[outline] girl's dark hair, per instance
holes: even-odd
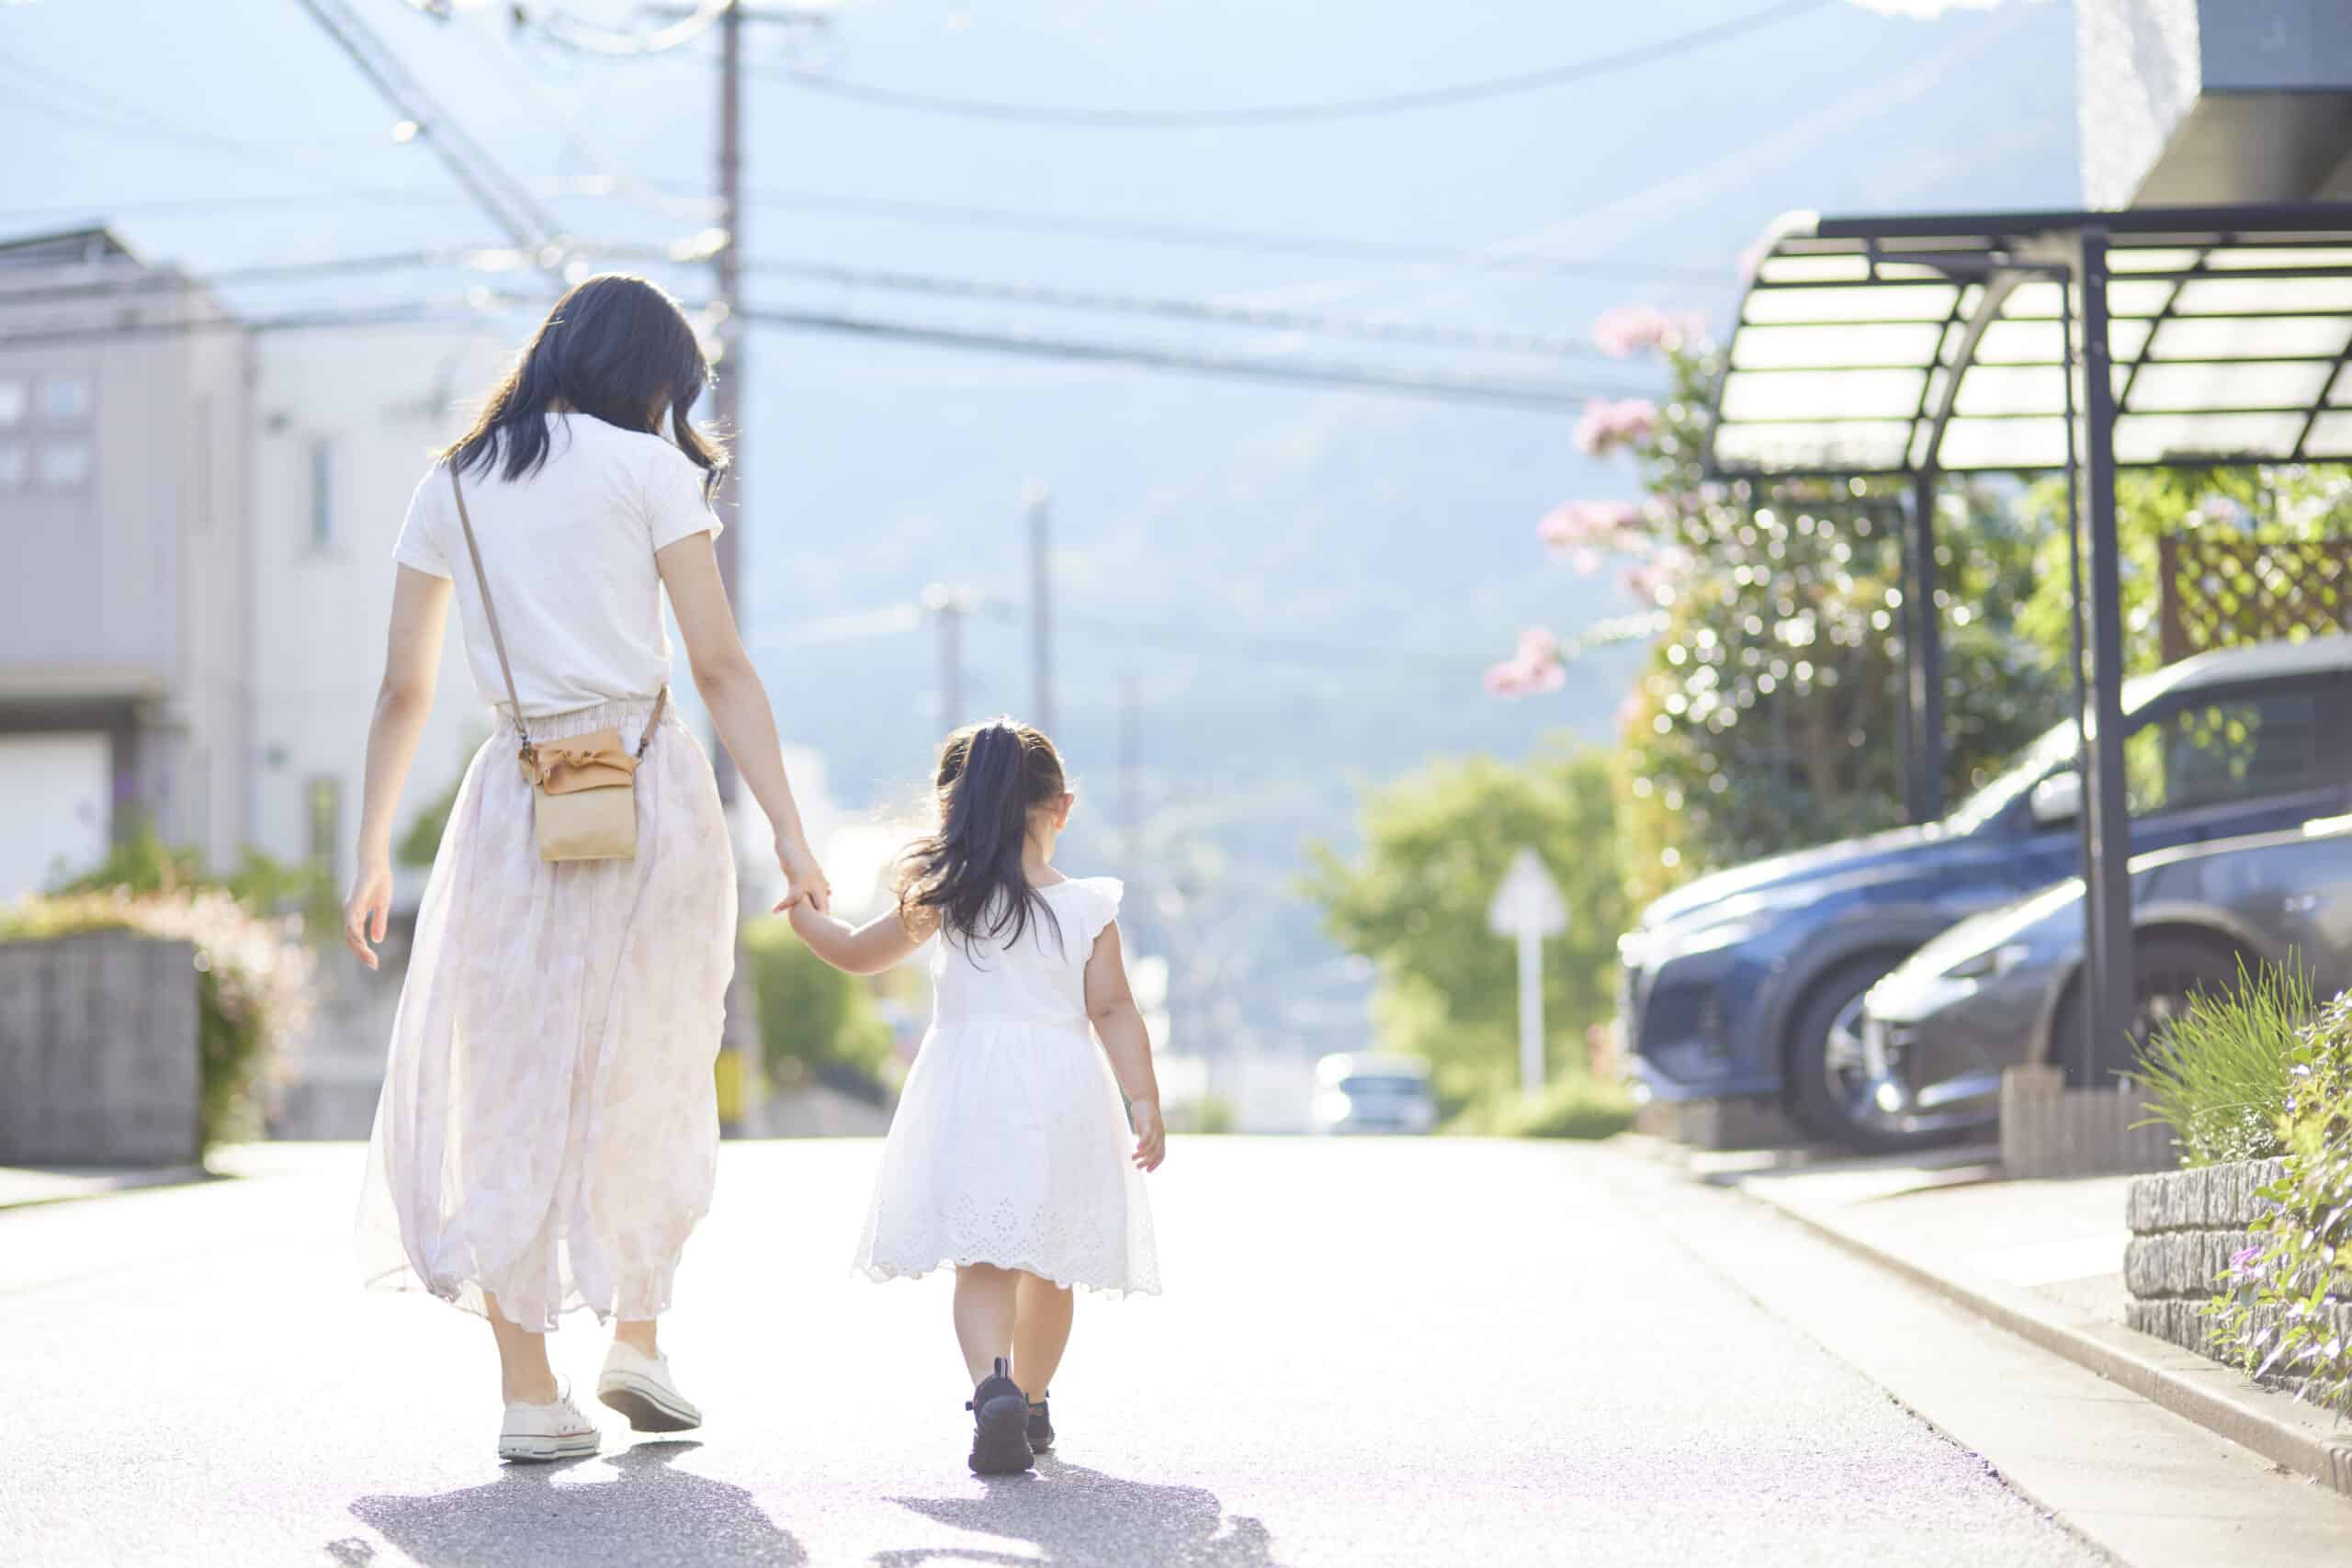
[[[550,455],[547,413],[559,403],[624,429],[659,434],[660,410],[669,410],[672,440],[704,471],[706,497],[715,494],[728,459],[718,437],[692,424],[689,411],[713,378],[707,360],[678,302],[665,290],[639,276],[605,273],[582,281],[560,299],[486,400],[473,429],[440,455],[458,473],[499,468],[510,482],[535,474]]]
[[[910,848],[901,870],[900,910],[936,909],[944,934],[968,945],[982,938],[1014,943],[1035,921],[1060,935],[1059,924],[1047,902],[1027,878],[1023,861],[1031,812],[1057,799],[1066,790],[1063,765],[1049,738],[1030,726],[1001,717],[955,731],[942,748],[934,782],[939,829]]]

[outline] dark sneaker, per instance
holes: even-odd
[[[1029,1403],[1027,1421],[1027,1439],[1034,1453],[1042,1454],[1053,1450],[1055,1442],[1055,1434],[1046,1400],[1039,1400]]]
[[[968,1465],[978,1474],[1012,1474],[1031,1469],[1034,1456],[1027,1435],[1031,1406],[1023,1392],[1010,1377],[1004,1358],[997,1358],[992,1375],[981,1381],[966,1407],[975,1414],[975,1432]]]

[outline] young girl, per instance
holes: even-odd
[[[401,530],[385,672],[368,736],[357,874],[345,908],[345,942],[371,970],[386,934],[395,809],[432,703],[447,620],[456,606],[478,698],[496,717],[451,807],[415,926],[368,1160],[359,1230],[368,1283],[427,1291],[488,1320],[501,1359],[502,1457],[541,1461],[595,1452],[600,1434],[552,1371],[546,1341],[563,1312],[584,1307],[616,1326],[595,1393],[641,1431],[677,1431],[700,1425],[656,1341],[682,1252],[711,1194],[718,1132],[712,1069],[733,956],[737,890],[728,829],[708,761],[667,700],[672,655],[662,612],[665,589],[712,723],[769,822],[791,899],[824,903],[829,889],[802,832],[767,696],[736,631],[712,545],[721,525],[709,507],[725,456],[690,415],[711,374],[690,323],[670,297],[642,279],[610,274],[583,280],[557,304],[465,434],[424,476]],[[634,852],[551,864],[537,852],[529,767],[583,751],[631,780]]]
[[[1141,1175],[1162,1163],[1165,1141],[1147,1031],[1126,983],[1115,916],[1122,890],[1116,879],[1063,877],[1050,863],[1074,802],[1053,743],[1036,729],[1002,718],[956,731],[941,752],[935,782],[940,828],[910,852],[894,910],[856,930],[816,908],[795,907],[791,923],[818,957],[850,973],[876,973],[907,957],[933,935],[936,1016],[910,1074],[889,1132],[858,1266],[875,1280],[919,1276],[944,1263],[956,1266],[954,1325],[974,1387],[973,1472],[1018,1472],[1055,1442],[1046,1393],[1071,1330],[1074,1283],[1115,1293],[1159,1292],[1152,1224]]]

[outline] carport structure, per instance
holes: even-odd
[[[2077,1086],[2103,1082],[2118,1066],[2133,1003],[2121,694],[2123,657],[2115,482],[2119,467],[2240,466],[2352,459],[2352,203],[2157,208],[2112,211],[1783,219],[1760,248],[1716,389],[1706,467],[1724,479],[1908,479],[1903,601],[1909,670],[1905,801],[1915,821],[1938,817],[1942,758],[1942,660],[1934,538],[1938,481],[1944,473],[2063,471],[2068,477],[2081,757],[2088,1033],[2066,1066]]]

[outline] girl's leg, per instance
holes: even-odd
[[[976,1264],[957,1267],[953,1315],[956,1335],[975,1386],[992,1373],[995,1358],[1012,1358],[1016,1315],[1017,1273],[990,1265]]]
[[[1033,1402],[1044,1400],[1065,1350],[1073,1323],[1074,1292],[1025,1271],[1017,1273],[1017,1314],[1012,1340],[1012,1372],[1015,1381]]]
[[[503,1317],[493,1295],[485,1295],[485,1307],[501,1360],[502,1396],[506,1403],[548,1404],[558,1399],[560,1389],[547,1355],[547,1335],[526,1331]]]

